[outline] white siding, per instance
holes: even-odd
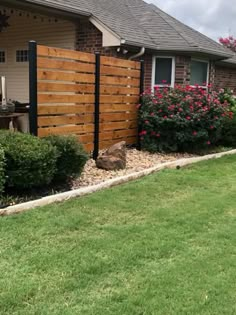
[[[29,92],[28,63],[16,63],[16,50],[28,49],[28,42],[31,40],[35,40],[38,44],[71,49],[75,49],[76,37],[76,28],[75,24],[69,21],[46,17],[31,13],[7,9],[6,14],[10,16],[9,21],[10,26],[2,31],[0,34],[0,50],[6,50],[6,63],[4,64],[0,63],[0,76],[5,75],[7,79],[7,95],[9,99],[16,100],[23,102],[29,102]],[[0,12],[2,9],[0,5]]]

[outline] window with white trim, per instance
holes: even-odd
[[[20,62],[20,63],[24,62],[28,62],[29,60],[29,51],[27,50],[17,50],[16,53],[16,62]]]
[[[209,62],[204,60],[200,60],[192,59],[191,62],[190,82],[190,85],[198,85],[202,87],[207,87],[209,79],[208,77],[209,75]]]
[[[6,52],[4,50],[0,50],[0,63],[6,63]]]
[[[173,57],[160,56],[157,56],[153,57],[153,78],[152,80],[153,86],[174,86],[175,74],[175,58]]]

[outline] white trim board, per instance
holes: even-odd
[[[160,55],[162,56],[157,55],[153,55],[152,60],[152,90],[155,86],[164,87],[169,86],[164,84],[162,85],[156,85],[155,82],[155,78],[156,62],[156,58],[161,58],[172,59],[171,82],[171,87],[174,87],[175,83],[175,76],[176,66],[175,57],[173,56],[166,56]]]

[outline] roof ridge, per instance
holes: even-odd
[[[155,42],[155,40],[154,39],[142,25],[141,23],[140,25],[139,19],[135,18],[137,17],[133,15],[131,8],[128,4],[129,3],[125,2],[125,6],[128,7],[133,19],[136,21],[138,25],[143,31],[151,40]],[[142,0],[140,2],[140,4],[148,4],[146,3]]]

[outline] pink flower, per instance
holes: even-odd
[[[145,120],[145,124],[149,124],[149,121],[147,120]]]
[[[167,80],[162,80],[162,83],[165,84],[167,83]]]
[[[195,136],[197,135],[197,132],[195,131],[194,130],[192,134],[194,135],[192,136]]]
[[[155,135],[157,136],[155,137],[158,137],[159,139],[160,135],[159,133]]]
[[[211,145],[211,142],[209,141],[207,141],[207,145]]]
[[[146,135],[148,133],[146,132],[148,131],[144,130],[140,132],[139,135],[140,136]]]
[[[186,117],[187,120],[191,120],[191,117],[189,116]]]
[[[165,116],[162,118],[166,119],[169,117]]]

